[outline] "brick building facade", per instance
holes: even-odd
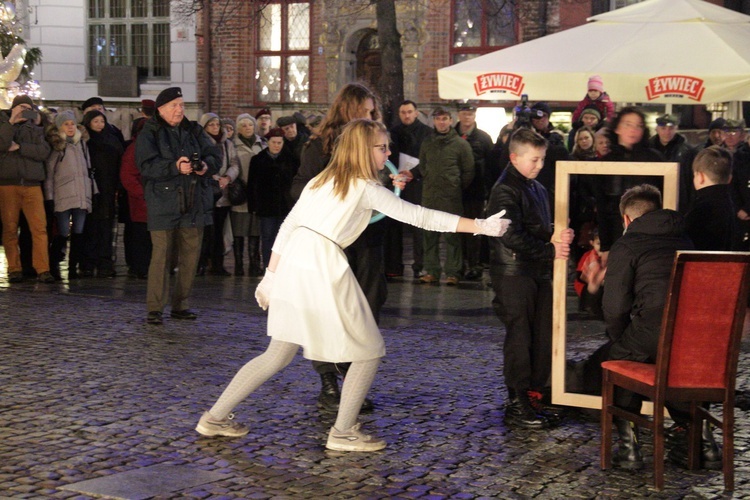
[[[227,117],[269,106],[276,117],[297,110],[324,111],[338,89],[347,82],[360,80],[376,88],[380,62],[377,44],[377,22],[374,6],[344,0],[282,1],[260,7],[258,2],[239,0],[209,2],[210,8],[199,14],[196,25],[197,51],[197,104]],[[452,63],[581,24],[592,14],[592,0],[529,0],[510,2],[499,0],[487,1],[483,12],[471,9],[472,5],[481,3],[464,0],[400,0],[396,2],[398,31],[401,35],[404,77],[404,96],[428,107],[441,102],[437,89],[437,70]],[[301,77],[292,60],[306,64],[306,76],[296,85],[305,87],[304,91],[292,94],[288,86]],[[266,63],[278,65],[269,78]],[[299,15],[299,10],[308,10],[307,33],[304,15]],[[264,94],[264,81],[270,82],[271,90]],[[299,33],[308,34],[307,45]]]

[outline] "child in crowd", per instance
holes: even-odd
[[[491,191],[488,207],[488,213],[504,210],[514,222],[503,237],[490,239],[490,268],[492,283],[496,296],[493,302],[499,317],[506,327],[504,350],[504,375],[509,398],[505,408],[505,422],[518,427],[534,429],[547,427],[560,416],[560,409],[549,404],[552,345],[552,280],[553,258],[568,259],[574,231],[569,228],[560,230],[559,240],[553,240],[552,220],[547,191],[536,179],[543,167],[548,143],[541,135],[527,128],[521,128],[512,135],[509,144],[510,162]]]
[[[603,319],[602,305],[603,287],[602,287],[606,270],[603,264],[600,252],[601,248],[598,232],[595,228],[591,233],[589,241],[591,249],[584,254],[579,261],[577,267],[576,279],[574,283],[575,290],[579,297],[579,310],[588,312],[598,319]]]
[[[400,199],[378,182],[378,174],[384,167],[389,155],[387,130],[382,123],[366,119],[354,119],[346,125],[337,140],[328,166],[305,186],[300,198],[280,228],[265,275],[256,290],[256,298],[263,309],[269,308],[268,333],[272,338],[266,351],[240,369],[213,407],[200,418],[195,430],[206,436],[245,436],[250,429],[232,420],[232,410],[263,383],[290,363],[302,345],[305,358],[336,363],[352,362],[344,382],[336,422],[329,432],[326,448],[339,451],[376,451],[385,447],[387,442],[362,433],[357,418],[385,350],[384,342],[367,301],[348,263],[344,249],[357,239],[367,226],[374,209],[400,221],[433,231],[456,232],[502,236],[510,223],[499,214],[486,219],[470,219],[413,205]]]
[[[573,114],[572,119],[573,123],[577,123],[581,118],[584,109],[591,107],[595,107],[599,112],[601,121],[608,121],[613,119],[615,114],[614,109],[614,104],[609,96],[604,90],[602,78],[597,75],[589,77],[588,84],[588,90],[586,95],[578,104]]]
[[[694,202],[686,215],[687,232],[697,250],[710,251],[736,251],[740,249],[741,235],[735,207],[731,197],[730,184],[732,173],[732,155],[725,149],[718,146],[710,146],[699,152],[693,162],[693,184],[696,190]]]

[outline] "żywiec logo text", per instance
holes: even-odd
[[[477,96],[482,95],[488,92],[495,93],[504,93],[508,92],[520,96],[525,85],[522,76],[514,74],[496,72],[498,73],[488,73],[477,76],[474,86],[475,90]]]
[[[648,99],[653,100],[659,97],[687,97],[692,100],[696,101],[700,101],[705,90],[704,81],[698,78],[682,75],[666,75],[649,79],[649,83],[646,89]]]

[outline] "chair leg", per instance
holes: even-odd
[[[701,450],[702,452],[701,436],[703,417],[701,413],[699,412],[697,403],[693,401],[690,405],[690,424],[688,427],[688,470],[698,470],[701,465]]]
[[[725,402],[723,406],[722,426],[723,442],[723,468],[725,491],[734,491],[734,449],[733,445],[734,435],[734,404],[729,405]]]
[[[612,454],[612,429],[613,423],[612,414],[607,410],[612,403],[613,397],[613,387],[609,379],[609,372],[605,369],[603,373],[601,424],[601,436],[600,467],[603,470],[611,468]]]
[[[653,436],[654,450],[653,454],[654,466],[654,482],[655,488],[659,491],[663,490],[664,482],[664,411],[663,400],[661,404],[654,403],[653,420]]]

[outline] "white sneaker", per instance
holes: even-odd
[[[353,427],[346,431],[339,431],[334,427],[331,428],[326,445],[327,449],[339,451],[377,451],[385,448],[387,444],[384,440],[380,440],[360,432],[361,423],[357,423]]]
[[[225,418],[221,420],[214,419],[208,412],[205,412],[200,419],[196,427],[197,432],[205,436],[218,436],[239,437],[244,436],[249,433],[249,428],[246,426],[234,421],[234,414],[230,414]]]

